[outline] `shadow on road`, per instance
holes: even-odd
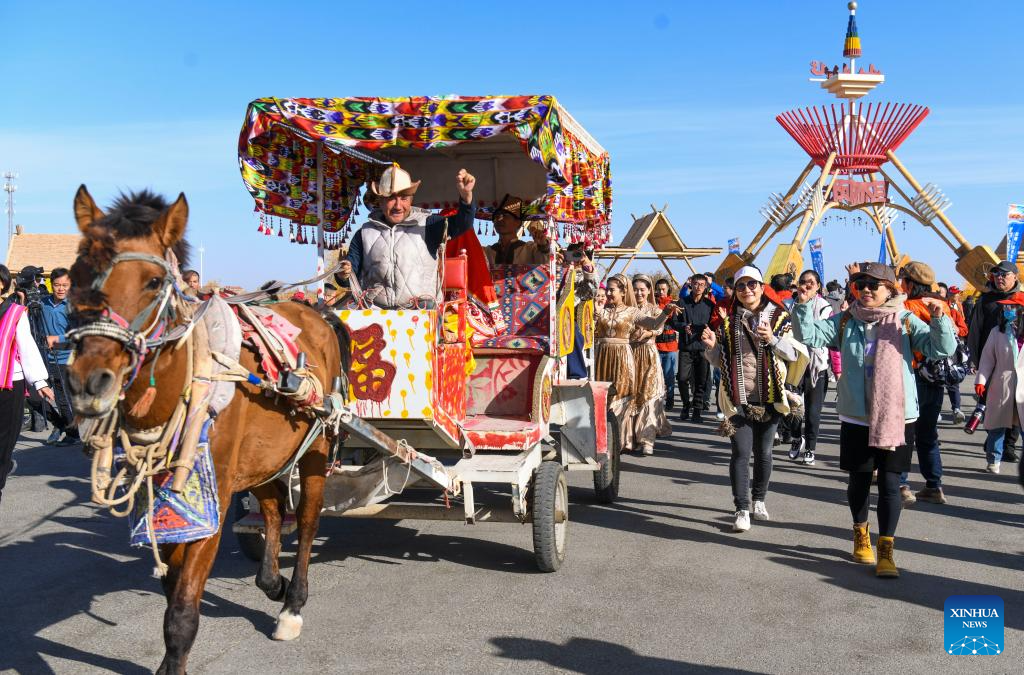
[[[27,673],[54,673],[46,658],[63,659],[90,667],[121,673],[148,673],[156,666],[164,647],[159,627],[144,636],[145,642],[138,645],[140,657],[149,667],[50,640],[44,636],[50,628],[70,619],[85,617],[110,628],[131,620],[140,603],[161,613],[166,603],[158,580],[152,576],[152,561],[147,551],[139,550],[137,560],[122,560],[136,552],[128,547],[128,527],[125,521],[100,512],[82,517],[65,514],[70,509],[89,502],[89,485],[84,479],[64,478],[48,481],[48,489],[69,492],[70,498],[44,520],[6,538],[0,550],[0,612],[5,620],[0,636],[0,670]],[[269,637],[276,620],[266,613],[224,599],[206,588],[201,609],[203,617],[243,617],[260,633]],[[251,578],[254,569],[238,555],[226,555],[223,548],[214,569],[215,577]],[[121,604],[126,609],[112,617],[99,616],[93,609],[98,600],[115,592],[146,598]],[[35,529],[52,530],[55,524],[61,529],[32,535]],[[254,599],[263,596],[254,588]]]
[[[758,671],[742,670],[709,666],[639,654],[625,646],[601,640],[573,638],[562,644],[543,640],[514,637],[497,637],[490,639],[491,643],[500,650],[497,656],[508,659],[539,662],[565,672],[595,675],[629,673],[678,673],[682,672],[705,673],[753,673]]]
[[[485,527],[514,527],[510,525],[474,525],[474,531],[481,531],[481,537],[466,537],[425,533],[420,529],[421,525],[406,526],[396,521],[342,519],[325,518],[321,520],[318,542],[313,551],[313,563],[338,562],[353,558],[389,565],[396,565],[412,562],[434,563],[442,560],[480,569],[519,574],[539,574],[533,555],[531,534],[528,526],[522,526],[522,548],[484,539]]]

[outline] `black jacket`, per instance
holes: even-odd
[[[969,330],[967,342],[971,362],[977,367],[980,359],[981,352],[990,333],[997,325],[1004,306],[997,304],[1019,290],[1019,286],[1008,292],[997,291],[990,288],[982,293],[975,304],[969,323]]]
[[[680,299],[675,303],[684,308],[670,322],[673,328],[679,332],[679,347],[680,351],[694,352],[703,351],[705,347],[701,339],[704,328],[709,325],[716,305],[706,294],[701,300],[695,302],[691,296]]]

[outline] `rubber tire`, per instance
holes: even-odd
[[[565,473],[560,463],[556,461],[543,461],[535,472],[533,480],[531,505],[533,540],[535,557],[538,568],[543,572],[556,572],[565,560],[568,523],[568,491]],[[555,513],[558,506],[563,510],[565,517],[562,523],[556,523]]]
[[[615,502],[619,494],[621,453],[619,428],[618,421],[609,409],[607,413],[607,430],[609,449],[609,458],[599,470],[594,472],[594,487],[596,499],[600,504],[610,504]]]
[[[261,562],[264,556],[266,544],[266,537],[264,533],[234,533],[240,550],[245,557],[255,562]],[[243,501],[247,493],[236,493],[232,500],[232,510],[233,514],[232,523],[237,522],[250,513],[246,508]]]

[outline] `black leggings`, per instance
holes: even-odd
[[[877,510],[879,535],[894,537],[902,507],[899,489],[900,474],[896,472],[879,471],[878,478],[879,492]],[[850,508],[854,523],[863,523],[868,521],[868,517],[872,476],[871,472],[850,472],[847,494]]]
[[[22,419],[25,403],[25,380],[18,380],[13,382],[13,389],[0,389],[0,497],[12,465],[11,459],[14,448],[21,432]]]

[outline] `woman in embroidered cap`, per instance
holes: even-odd
[[[595,380],[613,383],[614,387],[610,408],[618,423],[620,447],[625,451],[631,448],[634,442],[634,435],[629,416],[633,396],[644,397],[643,392],[636,391],[636,365],[630,342],[630,335],[636,328],[657,331],[663,327],[667,319],[680,308],[671,303],[651,317],[636,306],[632,286],[624,275],[616,274],[609,278],[605,292],[605,302],[595,316]]]
[[[663,329],[647,329],[638,326],[631,332],[630,337],[636,371],[633,400],[630,409],[627,425],[634,449],[646,455],[652,455],[656,437],[671,435],[671,429],[664,410],[665,384],[654,340]],[[660,313],[660,307],[653,302],[653,282],[650,276],[643,274],[633,276],[633,289],[637,307],[642,315],[656,318]]]

